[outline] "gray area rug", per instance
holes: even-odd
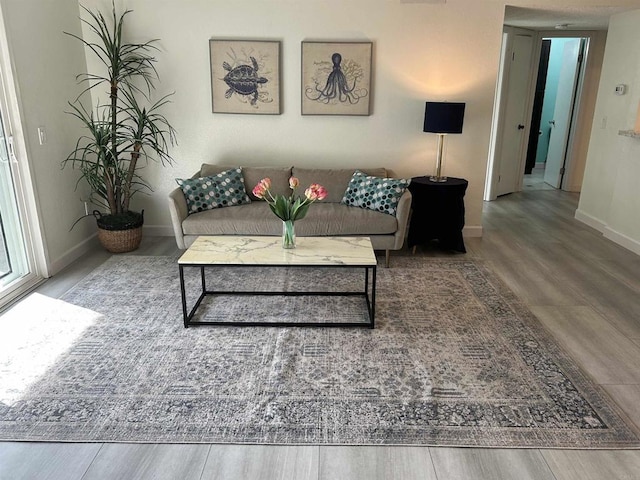
[[[480,261],[395,257],[391,269],[379,268],[376,328],[216,327],[183,328],[176,258],[164,257],[113,256],[62,299],[105,315],[89,327],[29,390],[13,404],[0,404],[0,439],[54,441],[323,444],[605,448],[639,448],[640,440],[605,394],[576,367],[530,312]],[[208,299],[203,318],[318,320],[350,321],[366,314],[364,301],[358,298],[225,296]],[[211,288],[302,289],[361,289],[363,272],[337,269],[262,269],[240,268],[208,272]],[[199,283],[196,269],[188,273],[188,290],[195,292]]]

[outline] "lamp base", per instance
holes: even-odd
[[[429,179],[432,182],[445,182],[447,181],[447,177],[445,176],[430,176]]]

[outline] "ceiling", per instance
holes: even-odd
[[[536,30],[555,30],[557,25],[568,25],[562,30],[607,30],[610,15],[639,8],[637,7],[614,7],[610,6],[602,7],[592,7],[582,6],[547,8],[534,8],[506,6],[505,11],[505,25]]]

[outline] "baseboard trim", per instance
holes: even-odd
[[[640,242],[634,239],[612,229],[608,227],[605,227],[603,234],[605,238],[606,238],[631,251],[640,256]]]
[[[463,229],[462,234],[463,232],[463,237],[482,237],[483,235],[483,227],[481,226],[465,226]]]
[[[593,228],[602,233],[604,237],[621,246],[639,255],[640,255],[640,241],[634,239],[611,228],[605,223],[589,214],[586,213],[580,210],[576,210],[575,219]]]
[[[574,218],[579,221],[603,233],[607,227],[606,223],[603,222],[595,217],[579,209],[575,213]]]
[[[55,275],[85,254],[93,250],[97,249],[99,245],[96,232],[85,240],[80,243],[66,252],[60,257],[48,265],[48,273],[49,277]]]

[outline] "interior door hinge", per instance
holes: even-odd
[[[565,174],[565,168],[563,167],[561,168],[560,169],[560,174],[563,175]]]

